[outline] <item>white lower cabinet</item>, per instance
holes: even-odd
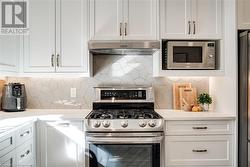
[[[165,149],[165,167],[195,167],[193,166],[201,167],[205,167],[209,166],[220,167],[220,166],[229,167],[233,166],[234,148],[234,130],[232,127],[234,121],[170,121],[166,123]]]
[[[231,136],[226,136],[170,136],[166,137],[166,157],[167,161],[166,162],[167,166],[204,166],[212,165],[217,166],[228,166],[232,165],[232,145]]]
[[[34,167],[35,157],[34,151],[35,152],[34,146],[35,148],[34,141],[34,131],[33,133],[34,128],[34,124],[35,123],[31,122],[19,127],[17,127],[17,129],[10,133],[5,135],[4,136],[0,138],[0,167]]]
[[[82,121],[74,121],[72,122],[54,122],[40,123],[39,127],[41,131],[39,135],[40,135],[40,143],[39,141],[41,153],[40,157],[41,161],[37,166],[44,167],[83,167],[84,161],[84,137],[82,127]]]
[[[16,163],[16,156],[14,151],[13,151],[9,153],[8,153],[5,155],[1,157],[0,158],[0,166],[3,167],[14,167]]]
[[[34,165],[34,153],[33,153],[34,151],[33,140],[30,140],[26,142],[20,146],[16,149],[16,163],[18,167],[24,167],[22,166],[33,167]]]

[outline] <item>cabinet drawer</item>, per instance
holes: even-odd
[[[11,134],[8,134],[0,138],[0,157],[1,157],[9,152],[15,148],[15,142],[16,142],[14,133],[9,133]]]
[[[31,123],[19,129],[16,134],[17,142],[17,146],[32,138],[33,136],[33,123]]]
[[[166,128],[166,135],[192,135],[217,134],[231,134],[233,133],[232,126],[232,121],[167,121]]]
[[[13,151],[5,155],[0,158],[0,166],[3,167],[12,167],[16,166],[16,164],[15,151]]]
[[[16,149],[16,156],[17,166],[33,166],[33,140],[28,140],[30,141],[27,141],[22,145]]]
[[[167,136],[166,139],[165,154],[166,152],[166,162],[167,166],[183,165],[188,166],[196,165],[200,166],[205,165],[209,166],[210,165],[221,166],[225,165],[229,166],[232,165],[232,135],[226,135],[224,136],[180,136],[182,137],[176,136]]]

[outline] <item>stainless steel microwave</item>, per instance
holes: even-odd
[[[197,69],[198,70],[212,70],[216,69],[216,41],[165,41],[162,46],[163,48],[163,52],[162,57],[163,55],[162,64],[163,70],[184,70],[188,69],[193,70]]]

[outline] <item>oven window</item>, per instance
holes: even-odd
[[[115,144],[110,145],[104,144],[106,145],[100,144],[90,144],[89,147],[89,167],[160,167],[160,144],[133,144],[129,145],[127,144],[113,145]]]
[[[202,47],[194,46],[174,46],[173,49],[173,62],[176,63],[202,63]]]

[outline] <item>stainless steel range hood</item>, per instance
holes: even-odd
[[[121,55],[151,55],[156,51],[160,49],[160,41],[156,41],[152,40],[153,41],[138,40],[128,41],[130,40],[116,41],[100,41],[92,40],[94,41],[89,41],[89,49],[90,53],[96,54]]]

